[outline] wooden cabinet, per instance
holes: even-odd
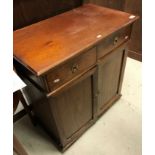
[[[61,92],[57,92],[54,96],[49,98],[49,104],[54,117],[57,122],[57,126],[59,129],[61,133],[62,137],[61,137],[63,145],[64,146],[73,141],[74,141],[77,136],[79,136],[80,132],[85,129],[91,124],[92,124],[95,116],[93,112],[94,105],[94,101],[93,97],[95,93],[93,88],[95,76],[95,68],[87,73],[86,73],[80,78],[78,79],[74,82],[70,84],[69,85],[66,89]]]
[[[96,61],[96,48],[93,48],[78,56],[74,58],[70,61],[68,61],[59,66],[52,70],[48,73],[46,74],[47,84],[49,87],[49,92],[51,92],[55,90],[71,80],[72,79],[86,71],[90,68],[95,65]]]
[[[128,12],[132,14],[138,15],[140,18],[135,23],[132,30],[132,34],[131,39],[128,45],[128,56],[137,60],[142,61],[142,0],[84,0],[85,3],[92,3],[106,7],[123,11]]]
[[[32,106],[34,116],[39,124],[45,129],[58,145],[61,150],[65,150],[89,127],[97,121],[98,117],[114,103],[121,95],[121,88],[127,54],[126,46],[130,38],[131,34],[132,25],[138,17],[134,16],[132,19],[130,14],[90,4],[86,4],[78,8],[40,22],[24,28],[14,31],[14,65],[18,73],[28,86],[24,91],[28,101]]]
[[[46,131],[48,131],[59,147],[59,149],[64,150],[72,144],[83,132],[95,122],[96,118],[96,99],[95,101],[96,88],[95,84],[96,80],[96,67],[90,70],[84,74],[80,77],[68,83],[65,88],[64,88],[53,95],[47,97],[45,93],[38,89],[32,84],[26,80],[28,87],[23,91],[27,97],[28,102],[33,105],[33,110],[36,116],[36,118],[44,127]]]
[[[98,104],[97,108],[98,112],[98,115],[100,115],[115,101],[120,98],[121,94],[120,95],[121,85],[121,79],[123,76],[125,65],[126,59],[126,54],[127,52],[125,48],[127,47],[124,45],[117,48],[113,51],[107,55],[103,58],[99,60],[98,67]]]

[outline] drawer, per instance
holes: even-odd
[[[47,84],[50,92],[55,90],[67,82],[71,80],[75,77],[86,71],[95,65],[96,61],[96,47],[93,48],[72,59],[71,60],[66,62],[52,70],[46,75]]]
[[[123,43],[129,40],[131,31],[131,27],[129,26],[127,27],[126,27],[114,33],[103,40],[98,44],[97,49],[97,58],[100,58],[106,55],[106,54],[114,49]]]

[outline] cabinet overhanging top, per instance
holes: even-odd
[[[30,71],[37,75],[40,75],[51,69],[61,63],[74,56],[78,54],[82,51],[92,46],[96,43],[112,33],[134,22],[138,17],[132,18],[130,19],[131,14],[103,7],[90,4],[85,4],[83,6],[53,17],[31,25],[18,30],[14,31],[14,58],[23,65],[27,67]]]

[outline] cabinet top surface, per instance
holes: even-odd
[[[39,22],[18,30],[14,31],[13,35],[14,45],[14,58],[35,74],[40,75],[51,69],[61,63],[87,49],[114,32],[134,22],[137,18],[130,19],[131,14],[106,8],[104,7],[98,6],[91,4],[86,4],[80,7],[64,13]]]

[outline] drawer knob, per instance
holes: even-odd
[[[116,37],[115,36],[113,44],[116,45],[118,43],[118,39],[120,38]]]
[[[55,83],[61,82],[60,81],[60,79],[56,79],[52,82]]]
[[[77,72],[79,68],[78,64],[74,64],[71,69],[72,73],[73,73]]]

